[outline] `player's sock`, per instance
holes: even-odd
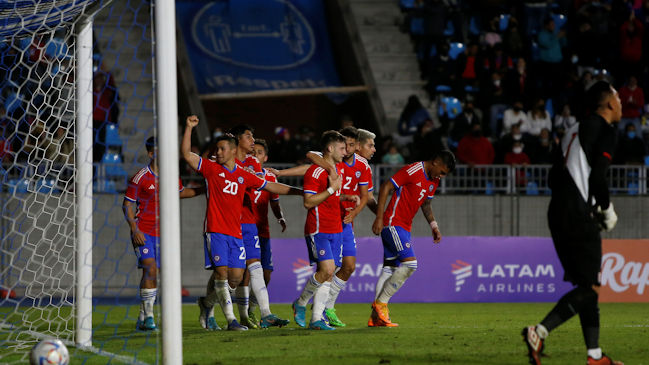
[[[593,299],[597,302],[597,294],[591,287],[586,287],[578,286],[578,287],[565,294],[557,303],[555,306],[541,322],[547,329],[549,332],[563,323],[582,310],[586,304],[591,303]]]
[[[409,261],[402,262],[400,266],[395,270],[393,274],[385,283],[382,291],[380,295],[378,296],[377,301],[383,303],[388,303],[390,299],[401,287],[410,276],[416,271],[417,267],[417,260]]]
[[[297,305],[302,306],[306,306],[311,298],[319,287],[323,284],[318,282],[315,277],[315,272],[309,279],[306,284],[300,296],[297,300]]]
[[[538,324],[535,328],[537,333],[539,337],[543,340],[549,335],[549,332],[545,326],[541,324]]]
[[[377,281],[375,291],[375,300],[376,300],[382,291],[384,284],[393,274],[396,268],[397,267],[389,266],[383,266],[381,273]]]
[[[322,319],[322,314],[325,308],[326,303],[328,299],[331,288],[331,282],[327,281],[320,286],[316,291],[314,297],[312,312],[312,316],[311,323],[318,321]]]
[[[255,294],[254,296],[254,291],[250,293],[249,304],[249,311],[248,309],[249,314],[251,313],[255,313],[258,307],[258,303]]]
[[[140,290],[140,294],[142,302],[141,308],[141,312],[143,311],[144,317],[154,317],[153,308],[157,293],[157,288],[146,289],[142,288]]]
[[[601,358],[603,354],[601,348],[597,347],[598,348],[589,348],[587,351],[587,355],[591,357],[596,360],[602,359]]]
[[[228,282],[227,280],[215,280],[214,282],[215,288],[214,292],[216,296],[228,323],[229,323],[237,319],[234,315],[232,302]],[[205,303],[209,305],[209,302]]]
[[[263,271],[262,266],[260,262],[252,262],[248,267],[250,275],[250,285],[260,307],[261,319],[271,314],[269,303],[269,298],[266,286],[263,275]]]
[[[244,286],[240,285],[235,289],[234,293],[233,302],[237,304],[238,309],[241,321],[248,318],[248,308],[250,288],[249,286]]]
[[[580,311],[579,314],[582,332],[587,349],[595,349],[599,348],[599,338],[600,322],[599,309],[596,296],[591,296],[589,300]],[[591,356],[595,359],[599,359],[597,357]]]
[[[326,304],[325,308],[329,309],[334,308],[335,303],[339,294],[341,290],[345,288],[347,281],[341,279],[335,275],[334,276],[330,286],[329,298]]]

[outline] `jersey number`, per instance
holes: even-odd
[[[350,187],[351,182],[352,184],[352,178],[348,176],[346,176],[346,182],[343,187],[343,190],[349,190],[356,191],[358,187],[358,184],[356,184],[352,190]]]
[[[254,193],[255,195],[254,204],[257,204],[260,197],[261,197],[262,193],[261,191],[255,190]]]
[[[244,260],[246,259],[246,255],[245,248],[243,247],[239,247],[241,252],[239,258],[239,259]]]
[[[424,198],[426,191],[427,190],[423,189],[420,192],[420,197],[419,195],[418,201],[420,201]]]
[[[225,180],[226,186],[223,188],[223,192],[226,193],[233,195],[237,195],[238,191],[238,184],[234,182],[227,180]]]

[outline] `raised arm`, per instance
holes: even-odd
[[[303,190],[299,188],[287,185],[282,183],[272,182],[267,182],[263,189],[272,193],[283,195],[303,195]]]
[[[430,226],[431,226],[433,238],[435,243],[439,243],[442,237],[438,227],[438,225],[435,219],[432,208],[431,199],[426,199],[421,206],[421,210]]]
[[[377,235],[380,234],[383,227],[383,220],[384,208],[388,198],[394,190],[394,186],[391,180],[387,180],[381,184],[380,188],[379,197],[376,208],[376,217],[372,227],[372,231]]]
[[[304,175],[310,166],[311,165],[300,165],[292,167],[287,169],[279,170],[272,168],[266,168],[271,172],[279,177],[282,176],[286,177],[287,176],[304,176]]]
[[[184,159],[194,170],[198,170],[200,159],[200,157],[191,151],[191,141],[192,131],[194,127],[198,125],[199,121],[197,116],[193,115],[186,118],[186,126],[185,130],[181,144],[181,153]]]
[[[313,151],[309,151],[306,155],[307,159],[309,159],[312,163],[317,165],[321,167],[327,171],[330,176],[336,176],[337,172],[335,166],[330,163],[324,159],[320,153]]]

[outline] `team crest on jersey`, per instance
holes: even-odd
[[[320,250],[319,253],[320,256],[324,256],[325,254],[325,250]]]
[[[215,257],[214,255],[214,261],[217,262],[220,260],[220,256],[216,255]]]
[[[434,187],[435,186],[431,185],[429,187],[429,191],[432,191]]]
[[[361,174],[361,173],[360,171],[356,171],[355,174],[356,178],[360,178]]]
[[[244,182],[244,181],[243,177],[238,177],[238,182],[239,184],[243,184]]]
[[[149,251],[148,248],[145,248],[142,250],[143,254],[148,254]]]
[[[410,248],[411,247],[411,243],[409,242],[408,242],[405,244],[406,248]]]

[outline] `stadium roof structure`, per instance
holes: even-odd
[[[32,34],[37,31],[41,31],[45,28],[53,29],[63,25],[68,25],[73,23],[77,17],[85,12],[90,6],[106,0],[24,0],[18,1],[0,0],[0,38]]]

